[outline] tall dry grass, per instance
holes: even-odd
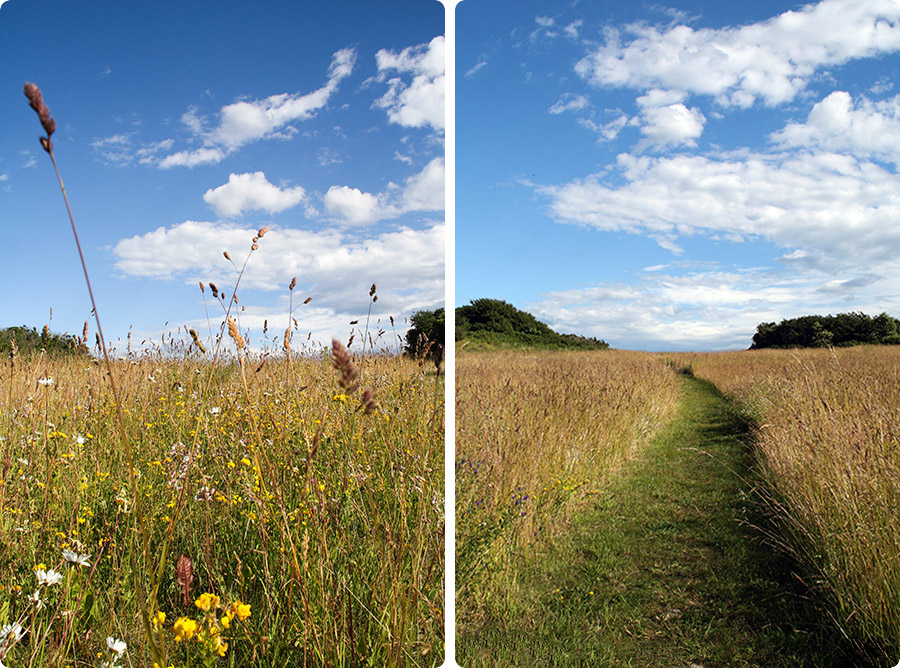
[[[366,416],[361,394],[350,395],[327,357],[247,363],[225,362],[213,371],[211,385],[204,383],[211,366],[206,356],[187,352],[183,358],[143,356],[114,363],[120,380],[125,433],[120,435],[104,368],[87,359],[50,359],[41,355],[4,362],[0,412],[0,624],[20,624],[25,634],[4,656],[9,667],[79,665],[103,651],[106,636],[126,640],[130,665],[152,665],[132,580],[134,562],[146,576],[164,559],[150,616],[162,611],[167,621],[155,632],[168,666],[205,665],[209,652],[197,639],[176,641],[173,624],[180,617],[200,619],[194,601],[204,591],[251,606],[251,617],[223,632],[228,641],[226,665],[432,665],[441,661],[443,544],[443,412],[441,379],[414,362],[400,357],[368,356],[360,377],[378,401],[378,409]],[[134,467],[148,525],[151,558],[148,564],[133,516],[135,511],[121,438],[129,439],[136,457]],[[192,563],[194,581],[186,599],[174,568],[182,554]],[[38,565],[67,575],[61,584],[41,587],[34,573]],[[89,567],[66,567],[63,550],[89,555]]]
[[[737,398],[756,419],[759,456],[772,493],[771,502],[785,533],[785,543],[805,568],[810,583],[825,595],[833,619],[858,645],[888,666],[900,657],[900,397],[900,347],[863,347],[829,350],[768,350],[684,356],[696,374],[714,382],[721,390]]]
[[[615,351],[591,352],[501,352],[460,354],[456,363],[456,501],[457,621],[462,630],[485,615],[501,615],[521,604],[517,583],[524,555],[530,560],[562,535],[571,516],[602,488],[604,479],[637,449],[674,410],[679,390],[675,373],[652,354]]]

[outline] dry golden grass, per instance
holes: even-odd
[[[572,513],[584,505],[603,484],[604,478],[634,452],[675,409],[678,393],[675,373],[652,354],[617,351],[591,352],[501,352],[464,354],[457,357],[456,372],[457,393],[456,432],[457,622],[462,629],[484,614],[500,614],[517,604],[517,555],[536,552],[563,533]]]
[[[812,585],[821,587],[829,602],[831,615],[847,634],[883,661],[895,661],[900,647],[900,522],[896,513],[900,505],[900,347],[863,347],[831,350],[770,350],[679,356],[681,362],[692,365],[694,373],[715,383],[720,389],[741,401],[758,422],[758,450],[767,481],[773,491],[772,504],[786,532],[787,545],[806,568]]]

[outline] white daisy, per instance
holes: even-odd
[[[106,642],[110,650],[117,654],[117,656],[121,656],[125,651],[127,649],[127,645],[125,641],[111,637],[107,637]]]
[[[40,569],[35,572],[39,585],[51,586],[60,582],[63,578],[62,574],[52,569],[45,570]]]
[[[79,554],[70,550],[63,550],[63,555],[68,565],[75,565],[90,566],[90,564],[87,560],[92,555],[86,554]]]

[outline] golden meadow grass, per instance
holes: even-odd
[[[357,356],[335,340],[328,355],[305,346],[305,356],[292,351],[293,287],[289,327],[275,346],[250,350],[239,320],[238,289],[243,271],[268,227],[255,236],[232,289],[208,288],[224,314],[208,338],[188,329],[137,356],[130,350],[113,362],[97,320],[97,350],[105,365],[86,356],[51,357],[42,352],[7,359],[0,408],[0,657],[7,666],[157,665],[162,666],[258,665],[262,666],[433,665],[442,660],[443,493],[443,379],[420,364],[395,354],[372,354],[384,331],[370,337],[367,323]],[[55,125],[37,87],[27,84],[24,91],[48,135],[40,141],[56,167],[51,138]],[[68,214],[81,256],[74,219]]]
[[[212,370],[207,356],[185,350],[182,357],[146,355],[114,363],[120,382],[125,434],[119,434],[104,368],[87,358],[53,359],[40,355],[5,362],[0,407],[0,509],[0,625],[19,623],[26,634],[3,660],[6,665],[90,665],[108,636],[127,641],[131,665],[150,665],[132,578],[135,563],[146,581],[169,544],[150,612],[167,615],[156,637],[172,665],[203,665],[203,643],[175,642],[173,623],[181,617],[198,618],[194,599],[206,592],[220,596],[224,610],[236,601],[251,606],[252,616],[228,630],[226,665],[348,665],[371,660],[377,665],[432,665],[441,654],[443,546],[443,380],[417,362],[395,356],[368,356],[359,377],[377,399],[378,409],[366,416],[359,399],[340,386],[340,373],[323,357],[245,365],[245,375],[233,358]],[[144,558],[121,438],[129,439],[135,454],[134,468],[149,533],[150,561]],[[174,568],[181,554],[191,559],[194,582],[186,605]],[[39,586],[35,568],[63,573],[65,580],[54,586]],[[89,567],[66,568],[63,549],[88,556]]]
[[[696,375],[710,380],[742,403],[758,422],[757,447],[765,478],[773,492],[770,503],[785,533],[780,539],[806,569],[808,583],[827,600],[832,620],[859,645],[870,650],[881,662],[897,660],[895,655],[879,656],[879,650],[900,647],[900,523],[896,514],[900,504],[900,347],[865,347],[795,351],[771,350],[679,356],[680,361],[691,364]]]
[[[655,355],[620,351],[593,352],[493,352],[460,354],[456,362],[456,505],[457,621],[461,634],[486,616],[506,614],[518,606],[526,606],[516,585],[521,556],[527,553],[530,559],[552,541],[563,539],[570,516],[602,488],[606,477],[641,446],[674,411],[678,395],[677,375]]]

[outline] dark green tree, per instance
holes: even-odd
[[[405,352],[414,357],[420,357],[426,354],[435,359],[443,355],[443,349],[445,342],[445,309],[441,308],[433,311],[418,311],[410,319],[411,327],[406,334],[406,345]]]

